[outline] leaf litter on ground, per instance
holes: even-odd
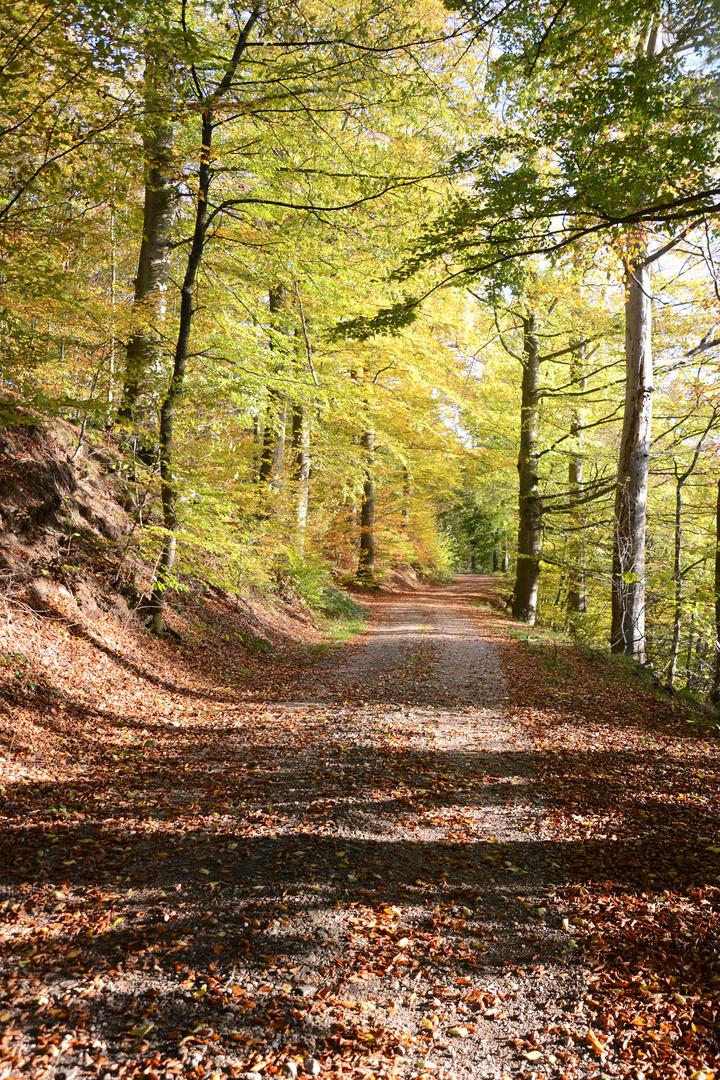
[[[0,1077],[239,1077],[245,1073],[356,1078],[549,1076],[713,1077],[720,966],[716,742],[685,723],[682,708],[572,649],[551,664],[510,635],[508,620],[471,602],[492,583],[470,577],[459,585],[371,601],[376,619],[365,638],[314,661],[249,661],[253,677],[230,684],[226,674],[238,663],[231,643],[200,651],[151,642],[108,619],[79,636],[48,620],[14,621],[13,644],[29,658],[25,673],[50,651],[54,659],[31,677],[6,667],[1,700],[20,735],[4,759],[0,915]]]

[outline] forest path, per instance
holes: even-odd
[[[583,975],[567,946],[568,936],[537,915],[556,876],[557,861],[547,859],[536,826],[543,809],[529,747],[508,714],[497,614],[481,605],[478,597],[493,579],[466,575],[449,585],[375,599],[373,622],[345,663],[330,665],[290,707],[301,712],[324,705],[322,724],[329,737],[293,756],[294,783],[333,789],[321,831],[326,842],[341,841],[342,861],[324,872],[316,861],[312,887],[333,901],[322,960],[334,972],[333,996],[365,1003],[395,1049],[394,1073],[399,1076],[499,1077],[538,1068],[528,1062],[564,1054],[565,1033],[541,1037],[537,1033],[582,995]],[[322,980],[313,966],[303,974],[315,985]],[[376,959],[379,934],[386,939]]]
[[[498,584],[468,575],[447,586],[371,598],[372,620],[363,636],[323,658],[282,657],[263,666],[263,683],[179,682],[185,655],[178,649],[175,669],[151,667],[152,653],[98,652],[90,637],[55,638],[98,697],[79,696],[70,723],[52,713],[53,730],[74,731],[74,752],[34,782],[7,783],[0,821],[0,1080],[29,1076],[52,1080],[158,1080],[321,1075],[333,1080],[614,1077],[654,1080],[712,1072],[716,1062],[715,1018],[720,1015],[720,896],[714,852],[719,854],[717,744],[618,667],[598,666],[594,657],[523,632],[484,603]]]

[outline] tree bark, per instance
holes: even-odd
[[[292,419],[292,436],[294,479],[297,486],[297,511],[298,545],[302,554],[304,548],[309,496],[310,458],[309,451],[310,447],[309,428],[302,404],[297,403],[293,406]]]
[[[523,318],[523,348],[524,354],[521,399],[521,424],[518,462],[519,484],[519,528],[517,561],[512,610],[513,617],[531,626],[535,624],[536,616],[542,542],[543,504],[539,489],[539,461],[538,442],[540,356],[536,318],[533,314]]]
[[[401,526],[404,532],[408,532],[410,520],[410,497],[411,493],[410,480],[410,474],[407,466],[403,466],[403,505]]]
[[[645,663],[645,549],[647,497],[652,414],[653,372],[651,341],[651,314],[650,271],[643,252],[627,269],[625,319],[626,394],[617,481],[614,520],[614,541],[612,579],[612,610],[611,651],[629,656],[641,663]]]
[[[184,387],[190,336],[194,312],[194,296],[196,280],[204,249],[213,129],[211,111],[206,109],[202,122],[202,146],[199,173],[199,187],[193,239],[182,287],[180,319],[171,380],[161,408],[159,433],[160,459],[161,498],[165,539],[155,575],[150,603],[151,631],[159,636],[163,631],[163,614],[165,597],[176,556],[177,496],[173,467],[173,444],[175,412]]]
[[[287,407],[280,394],[272,388],[268,394],[269,401],[267,405],[259,470],[259,481],[277,489],[279,484],[284,452],[287,414]],[[274,323],[280,312],[284,310],[285,302],[284,287],[279,284],[269,289],[269,310]],[[271,349],[273,344],[271,339]]]
[[[577,509],[572,515],[573,531],[569,548],[569,578],[567,602],[567,609],[570,614],[581,614],[586,612],[587,606],[585,568],[585,542],[583,533],[584,515]],[[583,493],[583,434],[584,416],[580,398],[576,398],[571,414],[570,431],[573,446],[568,466],[569,493],[571,502],[579,500]],[[584,362],[586,350],[585,342],[578,342],[577,351],[572,352],[571,369],[571,382],[584,392],[587,382]]]
[[[684,485],[695,471],[706,437],[715,424],[720,407],[715,407],[706,426],[695,447],[693,455],[687,467],[682,473],[678,473],[677,462],[674,466],[676,483],[675,502],[673,576],[675,586],[673,626],[667,680],[667,688],[673,690],[677,670],[684,601],[683,591],[684,577],[682,566],[682,544],[683,540],[682,519],[683,493]]]
[[[140,397],[155,390],[162,371],[160,327],[165,316],[167,291],[169,282],[174,220],[178,201],[178,190],[174,183],[173,148],[174,134],[172,125],[167,118],[167,104],[160,88],[164,80],[159,60],[153,57],[146,61],[144,80],[147,124],[143,134],[143,147],[145,162],[145,180],[143,222],[143,233],[134,288],[133,312],[136,318],[136,327],[127,346],[123,393],[117,416],[122,421],[132,420]]]
[[[711,701],[716,706],[720,706],[720,480],[718,480],[718,486],[716,510],[716,544],[714,578],[715,602],[715,639],[713,685],[711,693]]]
[[[165,536],[155,573],[149,605],[150,627],[153,633],[160,635],[164,630],[163,616],[165,600],[176,556],[177,494],[173,465],[173,444],[175,412],[183,392],[193,318],[195,312],[194,297],[198,271],[204,252],[208,214],[208,200],[211,172],[214,107],[229,88],[252,29],[260,14],[261,6],[256,3],[237,38],[234,52],[223,77],[216,90],[204,103],[201,124],[201,144],[199,158],[197,205],[191,245],[182,286],[179,324],[172,375],[160,412],[159,445],[162,513]]]
[[[374,455],[375,438],[373,430],[368,430],[362,434],[360,443],[365,453],[366,465],[360,516],[360,531],[359,554],[357,578],[360,582],[367,584],[375,584],[374,570],[375,562],[375,534],[374,530],[375,508]]]
[[[676,479],[674,533],[673,574],[675,587],[673,625],[667,680],[667,688],[673,690],[676,675],[682,622],[683,600],[683,579],[681,563],[682,553],[682,498],[684,481],[685,477],[678,477]],[[716,602],[716,618],[717,616],[717,600]]]

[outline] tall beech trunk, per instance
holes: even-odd
[[[512,610],[513,617],[531,626],[535,624],[536,616],[542,542],[543,504],[539,489],[539,460],[538,443],[540,354],[536,319],[533,314],[523,318],[524,354],[521,399],[521,421],[520,444],[517,468],[519,475],[519,527],[517,561]]]
[[[572,514],[573,531],[569,548],[569,560],[570,564],[567,603],[567,611],[572,614],[581,614],[587,611],[585,564],[584,517],[578,508]],[[583,493],[583,436],[584,416],[580,398],[575,398],[575,404],[571,413],[570,432],[572,440],[572,448],[568,468],[569,493],[571,502],[580,500]],[[578,342],[577,350],[572,352],[571,367],[571,381],[584,393],[587,383],[585,368],[585,359],[586,347],[584,342]]]
[[[503,530],[503,548],[501,569],[503,574],[508,574],[509,570],[509,557],[507,533],[507,526],[505,523]]]
[[[237,38],[233,55],[217,88],[203,103],[199,160],[197,205],[191,245],[182,286],[179,324],[171,379],[160,410],[159,443],[162,513],[165,535],[161,552],[156,568],[149,605],[152,632],[159,635],[163,632],[163,614],[166,594],[175,560],[177,537],[177,491],[173,468],[173,441],[175,412],[183,392],[193,318],[195,311],[195,291],[198,271],[204,251],[208,218],[208,198],[211,176],[212,149],[214,109],[231,85],[250,33],[260,14],[261,5],[256,3]]]
[[[292,422],[293,475],[296,484],[297,498],[297,511],[298,545],[302,553],[304,549],[309,497],[310,457],[310,446],[309,427],[302,404],[296,403],[293,407]]]
[[[497,572],[500,567],[500,539],[499,532],[496,532],[493,537],[493,543],[492,566],[493,572]]]
[[[715,639],[713,685],[711,693],[711,701],[716,706],[720,706],[720,480],[718,480],[718,486],[716,510],[716,544],[714,578],[715,600]],[[688,662],[688,683],[689,681],[689,669],[690,665]]]
[[[123,392],[117,418],[126,421],[132,420],[139,400],[149,390],[156,389],[162,370],[160,327],[165,317],[175,215],[178,201],[178,193],[173,174],[173,127],[166,117],[167,105],[161,87],[165,78],[157,58],[149,58],[145,67],[145,99],[148,118],[143,135],[145,170],[143,233],[134,288],[133,312],[137,324],[127,346]]]
[[[374,457],[375,439],[373,430],[368,430],[362,434],[360,444],[365,452],[366,465],[360,516],[360,532],[359,555],[357,574],[357,579],[363,583],[374,584],[375,546],[375,533],[374,529],[375,509]]]
[[[653,374],[651,339],[651,315],[650,270],[643,253],[627,268],[625,318],[626,392],[617,481],[614,517],[614,547],[613,554],[611,651],[627,655],[641,663],[645,663],[645,550],[647,497],[652,414]]]

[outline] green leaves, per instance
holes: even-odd
[[[410,296],[390,307],[380,309],[374,316],[360,316],[353,319],[341,320],[331,332],[333,340],[349,339],[359,341],[365,341],[378,334],[385,334],[396,335],[416,321],[420,302],[418,298]]]

